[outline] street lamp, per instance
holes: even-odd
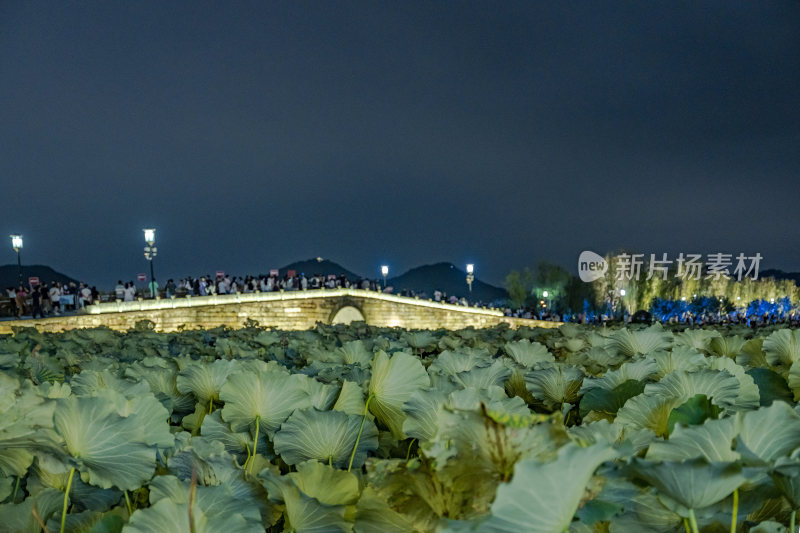
[[[10,235],[12,242],[12,247],[17,254],[18,260],[18,274],[19,284],[22,285],[22,279],[21,254],[20,252],[23,247],[23,239],[22,235],[14,234]]]
[[[382,265],[381,268],[381,272],[383,279],[384,290],[387,286],[387,278],[389,271],[389,267],[386,265]]]
[[[626,295],[626,291],[625,289],[621,289],[620,291],[620,295],[624,297]]]
[[[150,287],[151,297],[155,298],[156,294],[153,264],[153,259],[157,254],[157,249],[155,246],[155,229],[151,228],[143,229],[145,241],[147,244],[144,248],[144,255],[150,264]]]
[[[474,280],[474,264],[467,264],[466,267],[467,276],[466,277],[466,281],[468,285],[470,294],[471,296],[472,288],[472,284]]]

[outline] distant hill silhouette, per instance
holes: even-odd
[[[775,269],[769,269],[759,272],[759,279],[772,277],[777,280],[782,280],[786,279],[794,281],[796,284],[800,285],[800,273],[796,272],[790,273]]]
[[[49,283],[55,281],[61,283],[78,282],[78,281],[64,274],[60,273],[45,265],[22,265],[23,283],[27,286],[29,277],[38,277],[41,283]],[[4,265],[0,266],[0,288],[4,289],[18,284],[18,267],[15,263],[10,265]]]
[[[387,284],[394,288],[394,292],[397,293],[404,289],[413,290],[418,293],[422,292],[426,293],[428,297],[432,297],[434,291],[438,290],[446,292],[448,296],[452,295],[468,297],[469,293],[466,281],[466,272],[456,267],[451,263],[443,262],[430,265],[425,265],[410,270],[400,276],[388,279]],[[476,278],[472,285],[472,293],[471,300],[476,301],[489,302],[509,298],[506,290],[480,281]]]
[[[288,270],[295,270],[297,274],[304,274],[307,276],[312,276],[316,274],[324,275],[328,275],[332,274],[338,276],[344,274],[349,280],[355,280],[361,277],[338,264],[332,261],[324,259],[321,261],[316,258],[305,260],[294,262],[279,269],[280,276],[285,275]]]

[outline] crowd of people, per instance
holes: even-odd
[[[9,299],[11,316],[19,318],[30,314],[34,318],[42,318],[46,316],[59,315],[65,312],[76,311],[99,300],[100,295],[96,287],[90,287],[84,283],[62,283],[52,282],[48,284],[34,284],[27,287],[21,284],[16,287],[9,287],[5,290]]]
[[[722,312],[705,312],[695,313],[687,311],[677,316],[672,316],[665,318],[653,313],[641,311],[632,314],[626,311],[617,314],[588,312],[574,313],[559,313],[546,308],[537,309],[527,308],[504,308],[504,314],[509,317],[539,320],[599,325],[612,324],[650,323],[658,322],[664,324],[688,326],[689,328],[720,325],[725,326],[743,325],[749,328],[763,327],[771,325],[784,325],[794,327],[800,327],[800,311],[788,313],[776,313],[748,314],[742,311]]]
[[[290,272],[282,276],[273,272],[269,275],[253,276],[215,276],[187,277],[176,281],[170,277],[162,287],[157,283],[149,283],[144,295],[150,297],[157,293],[162,297],[202,296],[223,294],[328,289],[345,288],[353,288],[397,294],[410,297],[418,296],[427,298],[429,296],[406,288],[396,292],[392,286],[384,287],[380,280],[364,278],[350,279],[344,275],[326,275],[316,274],[307,276],[303,273]],[[136,297],[134,282],[123,283],[120,279],[115,289],[116,300],[131,301]],[[432,301],[468,305],[467,300],[436,289],[431,296]]]
[[[125,282],[119,280],[113,291],[107,294],[100,294],[95,286],[90,287],[85,283],[51,283],[7,288],[9,303],[6,314],[20,318],[27,315],[36,318],[61,315],[65,312],[78,311],[89,305],[103,301],[133,301],[139,298],[166,298],[223,294],[349,288],[353,288],[397,294],[409,297],[429,298],[433,301],[458,305],[470,305],[466,298],[450,294],[445,291],[435,290],[432,295],[408,289],[396,290],[391,286],[385,287],[381,280],[364,278],[351,279],[344,275],[307,275],[290,271],[283,276],[274,271],[267,275],[251,276],[209,275],[194,277],[188,276],[177,281],[171,278],[161,286],[157,281],[151,281],[143,287],[131,281]],[[481,305],[480,301],[471,303]]]

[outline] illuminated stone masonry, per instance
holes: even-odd
[[[363,318],[369,325],[421,329],[460,329],[471,326],[478,328],[507,323],[514,328],[524,325],[531,327],[558,327],[562,323],[505,317],[500,310],[449,304],[358,289],[321,289],[319,290],[239,294],[101,303],[87,307],[84,313],[74,316],[0,322],[0,333],[11,333],[13,327],[35,327],[41,331],[55,332],[71,329],[103,326],[122,331],[133,328],[136,322],[147,319],[154,323],[157,331],[169,332],[185,328],[243,327],[250,319],[263,326],[287,330],[300,330],[313,328],[318,323],[346,323]]]

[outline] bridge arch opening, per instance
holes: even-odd
[[[354,306],[347,305],[340,308],[335,314],[331,322],[333,324],[349,324],[355,321],[365,321],[365,318],[362,312]]]

